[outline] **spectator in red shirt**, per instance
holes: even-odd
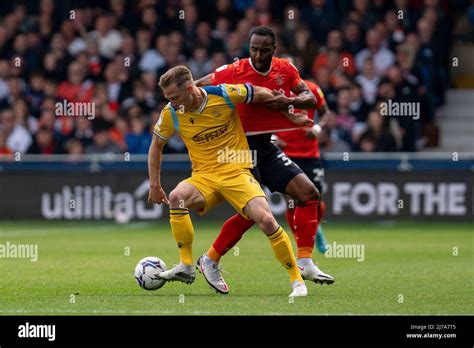
[[[315,59],[313,63],[313,76],[319,68],[323,66],[328,66],[328,56],[329,52],[333,52],[337,54],[337,69],[348,74],[353,75],[356,73],[356,70],[354,62],[354,58],[352,54],[343,50],[343,36],[340,30],[333,30],[328,34],[326,50],[318,55]]]
[[[58,86],[57,95],[58,98],[62,98],[67,100],[70,102],[90,102],[92,98],[94,91],[94,87],[91,81],[85,79],[86,72],[83,66],[76,62],[73,62],[68,68],[68,80],[63,82]]]
[[[6,136],[4,132],[2,131],[0,131],[0,157],[2,157],[4,155],[9,155],[13,154],[13,151],[7,146],[6,141]]]

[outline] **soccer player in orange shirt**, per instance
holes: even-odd
[[[297,262],[303,278],[318,283],[333,283],[335,278],[323,272],[313,263],[312,254],[315,242],[311,238],[317,229],[318,221],[317,215],[319,196],[318,190],[304,172],[276,146],[271,141],[271,134],[279,131],[295,129],[295,125],[283,115],[275,110],[293,113],[295,109],[308,109],[316,107],[316,99],[300,76],[297,68],[286,59],[281,59],[274,56],[276,46],[274,32],[270,27],[262,26],[253,29],[250,35],[250,58],[238,60],[233,63],[220,67],[213,73],[197,81],[198,86],[226,83],[244,83],[249,82],[257,86],[262,86],[278,92],[275,97],[260,105],[239,105],[238,110],[250,148],[257,152],[255,175],[257,179],[271,190],[287,194],[298,201],[294,214],[294,221],[298,227],[296,239],[305,241],[304,245],[298,245]],[[219,235],[208,251],[200,260],[199,270],[214,289],[228,288],[217,267],[221,257],[240,240],[242,235],[255,223],[237,214],[225,222]],[[290,96],[292,91],[295,96]]]

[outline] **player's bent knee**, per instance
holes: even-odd
[[[313,183],[309,179],[305,174],[300,174],[291,180],[286,189],[286,193],[288,194],[302,203],[309,201],[318,200],[320,195],[319,191]]]
[[[308,197],[310,197],[306,200],[319,200],[320,196],[320,192],[319,191],[316,187],[317,186],[312,185],[311,189],[308,193]]]
[[[311,183],[310,185],[305,185],[305,187],[301,188],[297,194],[296,197],[300,202],[315,201],[319,200],[320,193],[316,186]]]
[[[258,224],[262,231],[263,231],[268,235],[273,233],[278,228],[278,224],[275,219],[271,213],[265,211],[260,217]]]
[[[186,201],[184,193],[178,189],[174,189],[169,195],[168,200],[169,198],[170,207],[175,208],[187,208],[185,202],[186,204]]]

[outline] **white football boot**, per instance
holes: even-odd
[[[229,294],[229,289],[221,274],[220,269],[218,264],[207,256],[207,254],[203,254],[197,261],[196,267],[199,271],[204,277],[212,289],[219,293],[224,294]]]
[[[309,280],[321,284],[327,284],[329,285],[334,283],[335,281],[334,277],[321,271],[312,261],[311,259],[298,259],[297,262],[301,275],[304,280]]]
[[[185,265],[181,263],[179,265],[175,265],[172,269],[159,273],[158,276],[163,279],[170,281],[180,281],[189,284],[193,283],[196,277],[194,267],[193,265]]]
[[[293,281],[292,284],[291,283],[293,290],[289,297],[302,297],[307,296],[307,289],[304,283],[297,280]]]

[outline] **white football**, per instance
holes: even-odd
[[[139,261],[135,269],[134,275],[140,287],[146,290],[156,290],[162,287],[167,281],[158,277],[158,274],[162,272],[167,270],[167,267],[163,260],[157,257],[150,256],[144,258]]]

